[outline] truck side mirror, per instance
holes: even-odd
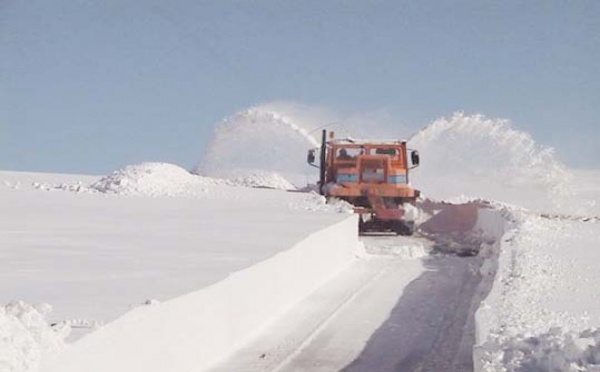
[[[411,153],[411,161],[414,167],[418,166],[420,162],[420,158],[419,153],[417,150],[413,150]]]
[[[307,162],[310,164],[314,164],[316,158],[315,157],[315,151],[316,150],[312,149],[308,151],[307,158]]]

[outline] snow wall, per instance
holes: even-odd
[[[55,360],[47,362],[42,371],[47,372],[114,371],[149,372],[202,370],[217,362],[247,342],[270,323],[352,262],[357,251],[362,248],[356,233],[356,216],[352,215],[348,219],[314,233],[286,251],[256,265],[231,275],[222,281],[206,288],[159,304],[153,304],[136,308],[115,321],[81,339]]]
[[[499,257],[503,246],[515,232],[516,227],[511,223],[508,214],[496,209],[478,209],[478,216],[476,224],[473,230],[480,233],[481,245],[481,249],[479,254],[483,261],[480,271],[482,278],[481,287],[491,291],[482,302],[476,314],[476,332],[475,337],[477,346],[487,339],[488,332],[492,323],[498,323],[494,317],[494,310],[488,307],[485,302],[494,296],[493,287],[499,266]]]
[[[496,240],[487,244],[483,243],[480,255],[484,261],[481,268],[483,278],[481,286],[482,292],[488,292],[475,314],[476,340],[473,351],[474,372],[563,371],[600,371],[600,331],[597,327],[598,322],[596,293],[598,278],[597,267],[592,256],[584,254],[596,239],[598,229],[593,221],[582,220],[568,223],[554,217],[544,217],[525,210],[507,206],[501,206],[491,211],[480,210],[479,224]]]
[[[473,348],[474,372],[486,372],[490,370],[486,367],[486,349],[484,345],[492,335],[492,330],[500,328],[500,320],[498,316],[498,309],[494,306],[498,303],[499,291],[502,287],[499,283],[501,276],[497,273],[511,265],[506,260],[511,258],[506,256],[507,246],[512,244],[511,240],[519,232],[515,222],[511,222],[510,212],[502,213],[499,209],[485,212],[480,210],[480,217],[477,222],[490,238],[489,243],[483,243],[480,254],[484,261],[480,270],[482,281],[480,285],[481,291],[485,291],[489,294],[483,299],[475,314],[475,344]]]
[[[480,206],[477,210],[477,219],[471,232],[473,236],[480,244],[478,256],[482,261],[479,271],[482,278],[476,294],[473,299],[472,307],[475,312],[475,344],[473,350],[474,372],[483,372],[482,355],[480,351],[483,343],[488,339],[491,329],[498,326],[498,320],[495,316],[497,310],[486,303],[494,303],[493,298],[496,294],[496,282],[500,264],[499,259],[503,246],[515,232],[517,228],[511,213],[502,207],[487,208]]]

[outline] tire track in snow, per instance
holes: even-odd
[[[424,258],[428,270],[422,275],[407,286],[384,324],[375,331],[360,355],[342,371],[348,372],[374,370],[372,371],[422,371],[469,371],[473,370],[472,359],[472,348],[474,341],[474,320],[472,311],[477,308],[472,301],[480,281],[474,270],[475,257],[462,258],[450,255],[443,255]]]
[[[331,323],[355,304],[358,298],[375,286],[390,272],[398,269],[397,260],[386,258],[377,258],[357,261],[350,267],[293,308],[290,312],[274,322],[260,335],[211,370],[212,372],[242,370],[246,372],[299,370],[295,365],[296,359],[314,344],[316,338],[332,327]],[[362,337],[364,341],[351,345],[345,345],[347,350],[342,350],[341,363],[337,362],[339,369],[361,351],[364,344],[374,329],[384,321],[387,314],[383,308],[383,314],[378,318],[369,319],[376,324],[366,326]],[[402,274],[404,283],[398,283],[399,290],[410,281],[419,276],[423,269],[418,260],[411,260],[411,266],[406,268]],[[391,293],[388,308],[392,307],[400,293]],[[353,339],[360,339],[359,331],[354,328]]]
[[[387,256],[361,261],[330,283],[302,303],[268,329],[265,333],[213,371],[276,371],[280,372],[299,371],[468,371],[472,370],[472,349],[474,342],[474,312],[479,303],[479,259],[475,257],[462,258],[452,255],[427,256],[420,259],[408,259],[402,255],[399,257]],[[382,237],[366,238],[380,253],[382,246]],[[398,238],[398,244],[408,247],[419,239]],[[394,238],[386,237],[385,245],[389,245]]]
[[[379,279],[390,270],[390,266],[386,266],[365,281],[363,285],[358,288],[358,290],[349,296],[328,316],[324,319],[319,324],[298,347],[275,368],[272,372],[278,372],[282,371],[312,343],[318,336],[322,332],[329,326],[338,315],[349,307],[353,301],[354,301],[374,284]]]

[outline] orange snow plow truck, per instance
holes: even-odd
[[[403,235],[412,235],[417,211],[415,205],[420,192],[409,185],[409,170],[419,166],[419,153],[415,150],[410,151],[410,167],[406,141],[370,141],[347,139],[336,139],[333,132],[329,132],[329,138],[326,130],[323,129],[321,147],[309,150],[307,160],[310,165],[320,169],[319,188],[320,194],[328,198],[337,198],[353,205],[355,212],[359,214],[359,232],[392,232]],[[317,153],[320,155],[319,164],[315,165]]]

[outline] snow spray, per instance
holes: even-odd
[[[467,115],[456,112],[452,117],[439,119],[417,131],[408,141],[409,147],[419,150],[422,155],[422,165],[413,171],[411,177],[412,182],[426,196],[440,200],[461,201],[478,198],[495,200],[545,212],[571,213],[573,209],[570,172],[555,158],[554,149],[537,144],[529,134],[512,128],[509,121],[501,119],[489,119],[481,115]],[[233,178],[257,171],[278,174],[298,186],[317,181],[317,173],[305,163],[306,151],[310,148],[318,146],[318,142],[310,133],[315,123],[309,124],[282,114],[280,110],[265,106],[259,106],[237,113],[218,124],[204,157],[196,169],[196,173],[214,177]],[[398,133],[399,138],[405,138],[407,133]],[[371,138],[377,139],[377,133],[371,133]],[[385,128],[388,133],[391,128]]]

